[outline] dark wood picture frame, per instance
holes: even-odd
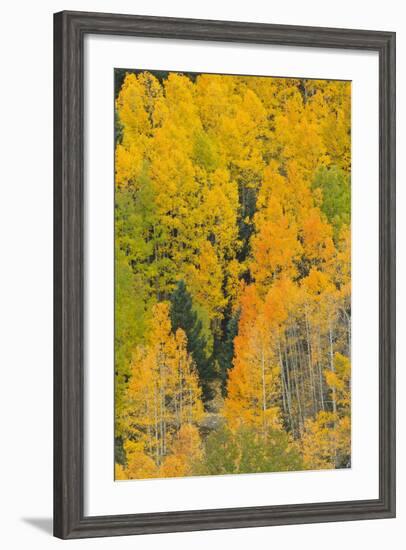
[[[375,31],[307,27],[94,13],[62,12],[54,15],[54,535],[63,539],[88,537],[248,527],[395,517],[395,33]],[[379,88],[380,144],[379,201],[380,207],[379,230],[380,265],[379,318],[380,329],[379,358],[379,499],[373,500],[252,507],[89,517],[84,515],[83,504],[84,489],[83,456],[84,442],[83,351],[85,344],[83,334],[83,238],[84,230],[83,197],[83,44],[85,34],[98,34],[266,44],[375,51],[379,53]]]

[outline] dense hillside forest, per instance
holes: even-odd
[[[260,77],[116,70],[115,133],[115,433],[116,479],[129,479],[350,467],[350,378],[351,320],[350,252],[351,86],[349,82]]]

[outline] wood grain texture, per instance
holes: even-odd
[[[395,517],[395,34],[390,32],[290,26],[232,22],[75,12],[62,12],[54,15],[54,535],[62,539],[74,538],[277,525]],[[380,101],[380,233],[380,306],[379,477],[379,498],[375,500],[174,512],[136,514],[96,517],[83,516],[83,439],[83,348],[85,344],[83,335],[83,37],[90,33],[101,34],[268,44],[377,51],[379,55]]]

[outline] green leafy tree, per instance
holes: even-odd
[[[227,425],[223,425],[208,436],[206,441],[204,459],[195,466],[196,473],[202,475],[270,472],[277,471],[295,471],[303,469],[303,460],[298,445],[294,443],[292,439],[284,429],[269,429],[265,435],[254,428],[245,426],[235,431],[230,430]]]
[[[266,472],[295,471],[303,469],[303,461],[298,447],[294,444],[286,431],[282,429],[269,429],[265,437],[253,429],[243,427],[238,430],[238,440],[241,454],[238,469],[238,473],[255,473]]]
[[[330,168],[322,166],[316,173],[313,183],[313,189],[320,189],[322,194],[321,203],[321,209],[333,227],[334,231],[334,237],[337,238],[343,225],[350,225],[351,195],[351,189],[349,176],[341,169],[334,166]]]
[[[205,453],[202,461],[194,467],[197,475],[206,475],[231,474],[236,473],[236,465],[238,460],[239,452],[237,442],[229,428],[225,424],[218,429],[212,432],[207,438],[205,448]]]

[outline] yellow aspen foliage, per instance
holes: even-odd
[[[168,117],[171,121],[173,125],[187,132],[193,128],[201,125],[198,113],[198,109],[194,99],[195,93],[195,89],[191,81],[188,77],[178,73],[170,73],[164,84],[164,91],[168,113]]]
[[[316,299],[321,302],[325,292],[334,293],[335,288],[331,281],[329,277],[326,273],[315,268],[312,268],[310,271],[308,276],[303,279],[302,283],[302,287],[310,294]]]
[[[132,375],[128,390],[128,400],[130,411],[127,420],[127,428],[128,438],[124,446],[128,462],[127,473],[129,477],[136,477],[142,468],[147,472],[143,477],[152,477],[151,463],[158,467],[166,455],[170,453],[170,444],[175,433],[186,423],[199,422],[203,413],[201,398],[201,392],[193,362],[186,350],[187,341],[185,334],[180,328],[172,335],[168,304],[159,302],[154,308],[148,347],[137,348],[134,354]]]
[[[120,144],[118,144],[116,148],[115,157],[115,175],[117,186],[127,185],[127,184],[136,182],[141,173],[144,158],[142,150],[136,144],[130,144],[127,148]]]
[[[191,475],[194,467],[202,457],[202,444],[198,429],[193,424],[185,424],[180,429],[175,436],[171,445],[171,454],[166,457],[159,470],[159,477],[177,477]]]
[[[312,99],[313,106],[316,116],[323,111],[324,105],[324,123],[321,124],[321,134],[331,163],[342,168],[348,172],[351,165],[351,137],[350,133],[351,119],[351,82],[343,82],[314,81],[313,85],[317,90]]]
[[[239,309],[239,302],[245,287],[245,284],[241,276],[245,269],[246,271],[246,266],[238,261],[237,259],[232,259],[227,263],[226,268],[226,294],[229,298],[232,309],[234,312]]]
[[[154,461],[148,455],[141,451],[137,451],[128,455],[128,464],[126,470],[126,474],[128,477],[128,479],[135,479],[152,478],[157,477],[158,472],[157,467]]]
[[[162,89],[160,83],[152,74],[144,72],[137,75],[128,73],[125,78],[116,102],[116,112],[122,131],[122,141],[116,145],[115,168],[116,185],[120,186],[130,183],[135,183],[140,174],[153,130],[153,114],[156,101],[162,94]]]
[[[282,206],[276,198],[271,197],[268,204],[265,212],[261,210],[261,217],[256,220],[257,232],[252,238],[252,252],[253,260],[250,266],[251,270],[256,282],[262,286],[268,286],[283,274],[291,277],[295,277],[297,271],[295,262],[299,259],[302,251],[302,247],[298,239],[298,229],[296,223],[285,214]]]
[[[351,447],[350,390],[350,381],[351,369],[349,359],[336,352],[334,360],[335,367],[333,371],[326,369],[324,375],[329,389],[335,392],[336,406],[336,412],[328,412],[320,411],[314,420],[309,419],[305,425],[305,432],[302,440],[304,461],[306,468],[311,469],[333,468],[346,466],[350,463]]]
[[[318,265],[329,262],[334,257],[335,249],[332,237],[332,230],[331,226],[323,220],[319,208],[312,208],[308,213],[308,217],[304,220],[302,233],[303,237],[303,253],[312,265]]]
[[[282,149],[282,162],[287,162],[293,159],[297,164],[301,174],[308,182],[312,174],[320,164],[324,164],[328,160],[324,158],[326,154],[326,149],[319,131],[318,125],[307,105],[303,101],[302,96],[298,89],[295,94],[287,100],[284,111],[277,114],[275,118],[275,133],[278,137],[278,141]]]
[[[217,323],[221,318],[223,310],[227,302],[222,291],[223,274],[220,263],[218,259],[213,246],[209,241],[204,241],[201,246],[196,260],[197,266],[191,265],[186,274],[187,280],[190,286],[192,293],[196,300],[206,312],[211,322]]]
[[[192,461],[200,458],[202,453],[201,440],[198,429],[192,424],[184,424],[177,433],[172,444],[172,452],[176,455],[182,455],[191,459]]]
[[[338,409],[346,414],[349,414],[350,404],[350,389],[351,367],[349,358],[337,352],[334,354],[334,371],[326,369],[325,373],[324,373],[328,387],[335,390]]]
[[[122,465],[115,463],[115,480],[124,480],[128,479],[126,472]]]
[[[335,413],[320,411],[315,421],[307,420],[305,426],[305,431],[302,439],[304,463],[306,468],[315,470],[322,469],[331,469],[343,467],[348,467],[350,463],[351,443],[351,430],[350,419],[347,415],[339,419]]]
[[[158,471],[158,477],[162,478],[181,477],[186,477],[188,470],[188,466],[186,461],[186,457],[172,454],[166,456]]]
[[[125,128],[123,143],[125,144],[134,142],[144,136],[148,136],[153,128],[153,120],[152,116],[157,99],[162,96],[162,88],[157,78],[148,72],[143,72],[137,75],[130,73],[127,74],[122,85],[116,104],[117,111],[121,122]]]
[[[235,183],[230,180],[229,172],[224,169],[216,169],[210,176],[208,184],[206,188],[203,192],[203,199],[202,210],[204,213],[204,221],[209,237],[216,249],[220,262],[224,265],[233,258],[238,247],[238,229],[237,222],[238,200],[238,192]]]
[[[333,279],[343,299],[350,298],[351,288],[351,234],[348,226],[343,226],[340,232],[336,252],[334,256],[334,260],[331,264],[330,270],[332,279]]]

